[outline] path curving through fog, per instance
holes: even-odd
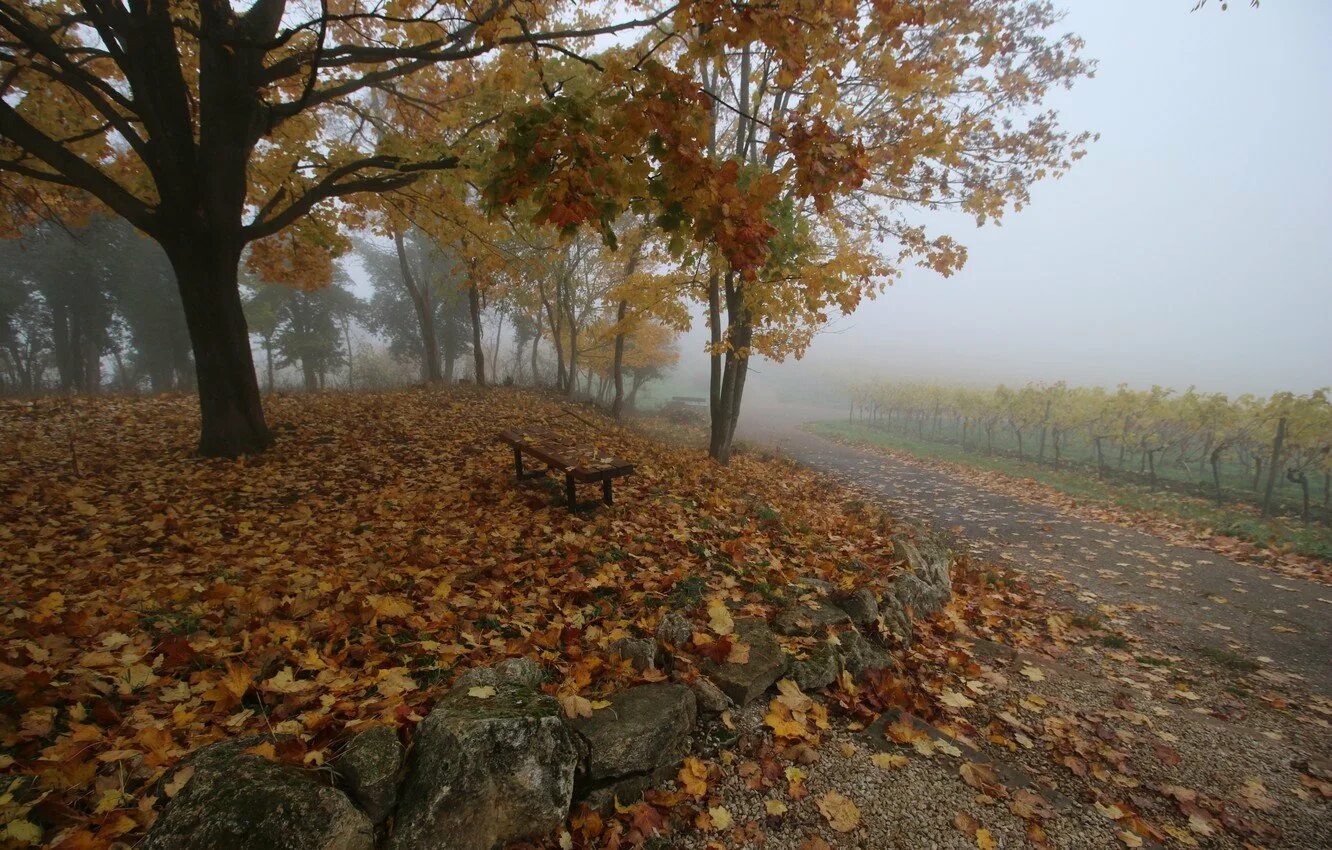
[[[776,449],[889,503],[902,513],[957,532],[975,554],[1027,572],[1061,602],[1086,611],[1103,602],[1119,607],[1135,632],[1150,643],[1226,674],[1228,665],[1261,664],[1258,676],[1277,684],[1303,685],[1324,695],[1332,695],[1332,588],[1237,563],[1210,551],[1174,545],[1146,532],[1069,515],[1058,509],[982,488],[935,469],[891,458],[871,450],[838,444],[801,430],[805,422],[843,418],[847,411],[755,400],[740,422],[739,436],[744,442]]]

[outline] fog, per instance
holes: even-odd
[[[1099,60],[1097,76],[1051,98],[1068,128],[1098,131],[1102,137],[1064,179],[1037,184],[1031,207],[978,230],[971,220],[946,212],[926,213],[917,220],[933,231],[954,235],[970,249],[966,269],[949,280],[916,268],[879,298],[831,325],[799,363],[754,363],[747,394],[758,397],[795,384],[806,389],[853,374],[982,383],[1057,380],[1088,384],[1187,387],[1232,393],[1307,390],[1332,383],[1332,54],[1325,37],[1332,28],[1332,2],[1265,3],[1258,11],[1241,2],[1191,15],[1188,0],[1068,3],[1067,27],[1086,38],[1086,54]],[[682,343],[676,390],[701,391],[706,385],[705,329],[700,321]]]

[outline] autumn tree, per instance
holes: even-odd
[[[953,206],[985,222],[1027,202],[1031,183],[1066,170],[1088,138],[1060,131],[1054,114],[1035,111],[1048,92],[1089,72],[1076,37],[1050,34],[1060,18],[1049,4],[1013,0],[910,4],[792,1],[763,6],[715,4],[707,20],[676,28],[678,40],[646,61],[632,51],[602,57],[601,86],[570,85],[519,115],[499,151],[499,169],[488,190],[497,203],[528,196],[540,204],[538,218],[566,229],[590,223],[607,232],[626,208],[651,215],[678,255],[701,268],[698,288],[711,328],[712,455],[723,462],[729,457],[750,358],[799,356],[832,314],[851,311],[914,262],[948,275],[962,264],[966,252],[948,237],[929,237],[911,217],[918,210]]]
[[[263,415],[240,297],[237,268],[246,246],[294,227],[310,229],[317,244],[323,225],[340,214],[338,199],[401,188],[426,173],[458,165],[452,145],[471,129],[456,119],[449,83],[456,78],[464,97],[487,56],[522,45],[525,55],[560,49],[563,42],[643,27],[663,20],[665,11],[589,27],[561,26],[557,16],[574,4],[407,2],[386,5],[355,0],[316,4],[258,0],[242,10],[222,0],[183,4],[137,0],[0,0],[0,172],[5,173],[5,195],[38,209],[32,186],[85,192],[161,244],[175,272],[193,348],[202,417],[200,453],[227,456],[262,450],[272,439]],[[435,126],[433,144],[405,146],[357,134],[370,90],[406,112],[429,115]],[[426,75],[443,85],[423,90],[413,80]]]

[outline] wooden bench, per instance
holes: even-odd
[[[569,510],[573,512],[590,505],[579,505],[576,498],[576,484],[598,482],[602,484],[602,502],[608,505],[613,504],[613,479],[634,474],[634,465],[613,457],[600,456],[591,450],[579,447],[572,441],[542,430],[532,429],[520,430],[506,429],[499,432],[498,440],[512,447],[517,478],[521,480],[546,475],[552,472],[563,473],[565,478],[565,494]],[[525,454],[546,465],[546,470],[524,471],[523,454]]]

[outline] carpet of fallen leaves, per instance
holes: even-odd
[[[321,766],[360,725],[379,721],[410,729],[460,670],[518,654],[537,657],[551,674],[547,689],[575,705],[643,676],[608,651],[616,638],[651,634],[665,606],[690,608],[705,620],[708,599],[725,598],[737,614],[765,612],[774,589],[802,576],[879,584],[900,569],[891,555],[892,521],[817,476],[785,463],[742,454],[724,469],[695,450],[664,445],[573,405],[518,390],[460,390],[274,397],[267,407],[279,439],[271,452],[241,461],[202,460],[191,455],[198,425],[194,398],[47,399],[0,404],[0,772],[0,840],[88,849],[137,840],[171,791],[156,781],[185,753],[213,740],[253,732],[292,733],[297,744],[279,757]],[[498,428],[548,426],[638,464],[637,475],[616,484],[616,506],[571,516],[559,488],[514,481],[511,450],[494,439]]]
[[[934,458],[922,458],[907,452],[856,441],[856,447],[885,454],[903,462],[921,467],[943,470],[958,479],[982,488],[1053,507],[1075,516],[1141,530],[1178,545],[1208,549],[1238,562],[1254,565],[1288,577],[1304,579],[1332,586],[1332,563],[1285,549],[1260,546],[1252,542],[1149,511],[1135,510],[1107,503],[1080,500],[1031,478],[1019,478],[999,472]]]

